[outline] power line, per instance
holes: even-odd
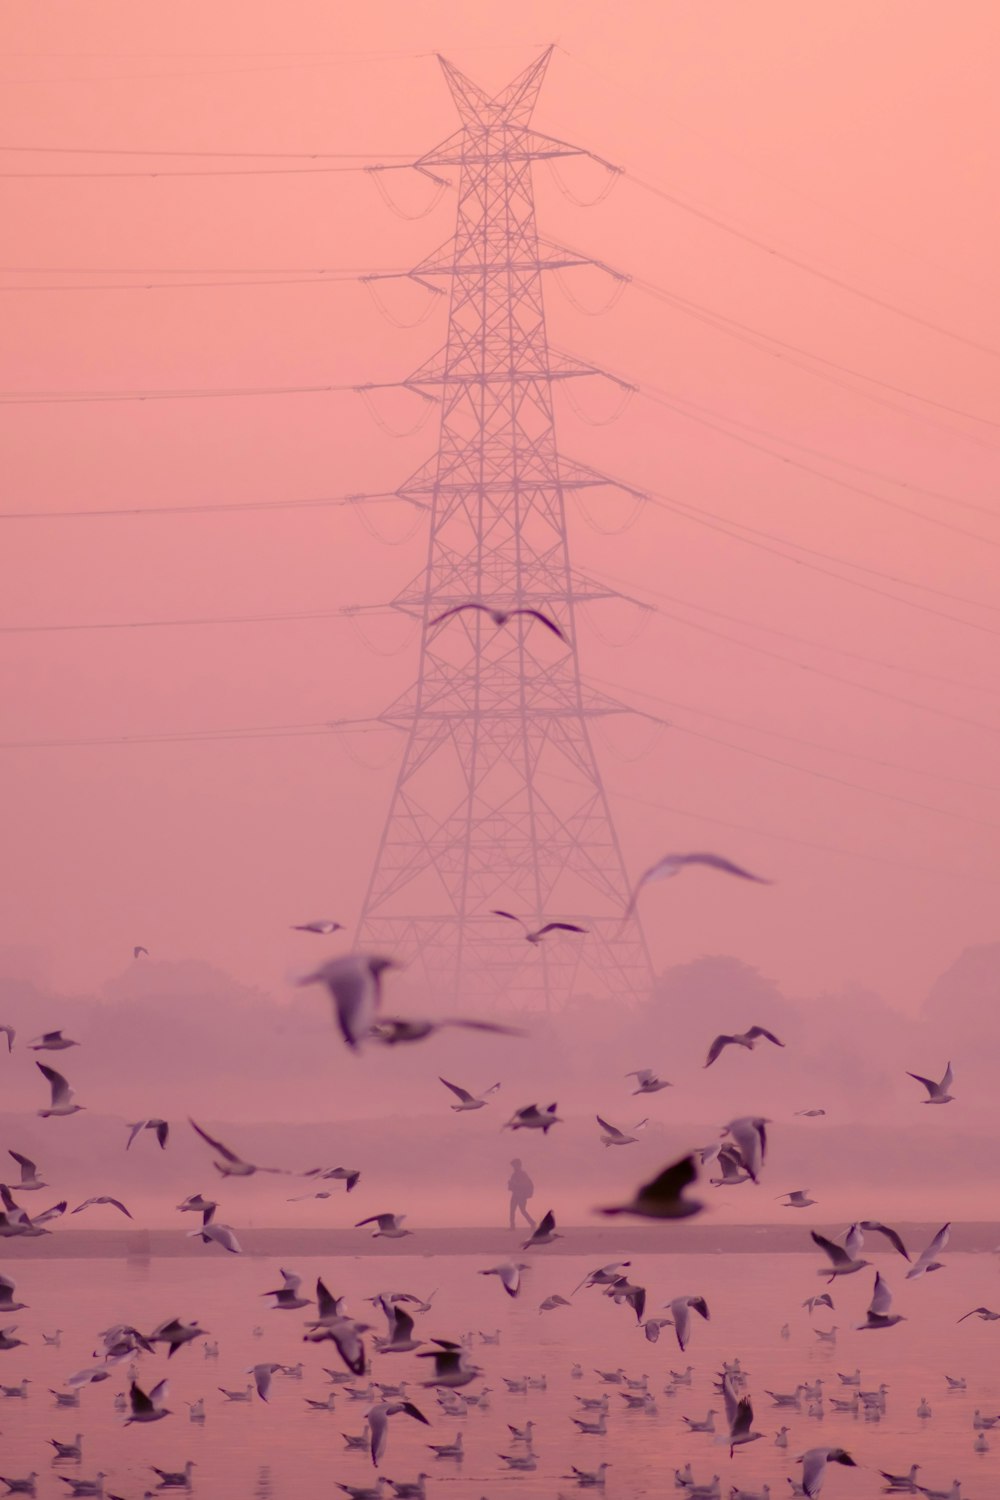
[[[807,647],[830,652],[901,674],[914,676],[975,692],[983,692],[1000,696],[1000,686],[972,683],[921,668],[907,666],[829,643],[801,636],[781,628],[770,626],[716,609],[695,601],[682,598],[644,584],[639,586],[643,592],[668,601],[679,606],[689,608],[722,620],[781,637]],[[635,586],[630,580],[618,578],[602,570],[604,579],[613,585]]]
[[[826,473],[799,459],[785,455],[731,429],[729,418],[721,417],[713,421],[710,416],[702,415],[707,409],[659,391],[655,386],[640,386],[640,395],[684,417],[783,464],[885,506],[968,538],[991,546],[1000,547],[1000,539],[976,532],[945,519],[921,511],[846,479]],[[766,431],[736,420],[732,425],[745,427],[750,431]],[[776,441],[783,442],[782,437],[775,437]],[[889,479],[889,483],[903,483]],[[996,513],[986,510],[987,515]],[[960,506],[966,502],[956,501]],[[789,446],[800,446],[789,442]],[[978,510],[987,508],[974,506]]]
[[[413,160],[412,154],[396,153],[309,151],[228,150],[120,148],[0,145],[0,151],[30,154],[141,156],[146,157],[195,158],[308,159],[352,160],[361,162],[362,166],[374,159],[391,160],[409,163]]]
[[[234,625],[325,620],[352,617],[364,613],[394,613],[390,605],[371,604],[346,606],[330,610],[201,617],[190,617],[120,621],[0,625],[0,635],[17,634],[42,634],[126,630],[143,630],[174,627]]]
[[[625,178],[637,186],[679,209],[744,242],[752,245],[770,256],[818,278],[860,299],[973,349],[996,357],[1000,356],[1000,350],[904,308],[818,267],[806,260],[781,250],[773,244],[743,230],[726,220],[630,172],[624,172]]]
[[[422,510],[430,509],[426,502],[405,494],[387,492],[382,494],[370,493],[332,497],[264,501],[208,502],[191,504],[135,507],[113,507],[5,512],[0,512],[0,520],[34,521],[59,519],[136,518],[155,516],[182,516],[194,514],[226,514],[230,512],[281,511],[299,509],[353,507],[369,503],[403,503]]]
[[[45,392],[20,394],[16,392],[0,391],[0,405],[49,404],[91,404],[190,399],[209,399],[342,393],[384,388],[381,384],[331,384],[243,387],[161,389],[127,392],[118,391],[94,392]],[[435,399],[409,387],[405,387],[427,400]],[[387,382],[386,386],[399,387],[402,382]]]
[[[729,726],[743,729],[824,753],[861,761],[885,769],[912,775],[921,776],[974,790],[1000,793],[1000,784],[985,783],[942,772],[938,772],[900,763],[880,757],[827,744],[687,704],[682,703],[630,686],[629,693],[678,711],[713,720]],[[601,685],[620,689],[620,684],[592,675],[589,680]],[[671,721],[670,728],[677,729],[681,727]],[[1000,724],[994,731],[1000,733]]]

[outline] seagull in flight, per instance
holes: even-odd
[[[766,1128],[770,1121],[762,1117],[740,1117],[730,1122],[723,1128],[722,1135],[730,1134],[739,1149],[743,1164],[751,1179],[756,1183],[759,1179],[759,1174],[765,1160],[767,1143]]]
[[[688,866],[701,865],[756,883],[771,884],[771,881],[756,875],[723,857],[710,852],[694,852],[668,854],[647,869],[639,879],[630,896],[624,916],[625,922],[633,914],[639,894],[647,884],[674,877]]]
[[[160,1148],[165,1149],[169,1134],[169,1123],[162,1119],[148,1119],[128,1124],[130,1134],[125,1149],[128,1150],[138,1135],[144,1130],[154,1131]]]
[[[557,1104],[553,1103],[542,1110],[535,1103],[517,1110],[511,1118],[501,1129],[511,1128],[513,1130],[524,1128],[533,1129],[541,1129],[544,1135],[556,1123],[562,1123],[556,1114]]]
[[[419,1353],[416,1358],[432,1358],[435,1362],[435,1370],[433,1378],[422,1383],[427,1386],[459,1387],[468,1384],[482,1372],[478,1366],[467,1363],[466,1352],[462,1345],[449,1341],[437,1339],[431,1341],[439,1346],[436,1350]]]
[[[630,1072],[624,1076],[633,1077],[637,1080],[637,1088],[633,1091],[633,1095],[654,1093],[672,1085],[669,1081],[661,1080],[651,1069],[641,1069]]]
[[[980,1306],[963,1315],[957,1322],[960,1322],[971,1316],[978,1316],[983,1322],[1000,1320],[1000,1313],[995,1312],[984,1306]]]
[[[137,960],[141,956],[149,956],[149,951],[144,945],[135,945],[133,948],[133,958]]]
[[[88,1198],[77,1207],[72,1210],[73,1214],[79,1213],[92,1206],[112,1206],[131,1219],[133,1217],[127,1208],[119,1199],[106,1195],[101,1195]]]
[[[916,1262],[906,1274],[906,1279],[916,1279],[929,1272],[943,1268],[942,1263],[936,1260],[936,1256],[943,1251],[950,1237],[950,1223],[946,1223],[938,1232],[919,1256]]]
[[[546,615],[537,609],[526,607],[518,607],[508,610],[503,610],[491,607],[480,601],[468,601],[450,608],[430,621],[428,628],[432,628],[465,611],[472,610],[485,613],[496,627],[503,627],[512,619],[518,616],[525,616],[538,620],[566,644],[566,638],[559,626]]]
[[[599,1116],[594,1116],[602,1129],[601,1140],[605,1147],[616,1146],[622,1146],[633,1143],[637,1143],[638,1137],[634,1135],[629,1135],[622,1131]]]
[[[812,1296],[806,1299],[801,1305],[808,1310],[810,1315],[817,1306],[827,1306],[831,1311],[835,1310],[833,1300],[829,1293],[824,1293],[816,1296]]]
[[[8,1153],[17,1164],[20,1170],[20,1180],[15,1186],[18,1192],[39,1190],[48,1185],[38,1175],[36,1164],[28,1158],[10,1149]]]
[[[329,935],[337,931],[344,930],[344,925],[336,921],[327,919],[319,919],[300,924],[292,924],[291,930],[320,935]]]
[[[400,1215],[389,1213],[383,1213],[368,1217],[356,1223],[354,1227],[361,1227],[374,1223],[379,1226],[373,1233],[373,1237],[401,1238],[414,1232],[401,1227],[406,1215]]]
[[[370,1451],[373,1465],[377,1466],[380,1458],[384,1455],[388,1437],[389,1418],[398,1414],[406,1414],[426,1425],[430,1425],[427,1417],[412,1402],[404,1401],[379,1402],[372,1406],[365,1415],[370,1433]]]
[[[311,1299],[299,1296],[299,1288],[301,1284],[301,1277],[284,1269],[279,1269],[284,1283],[281,1288],[271,1290],[259,1295],[274,1297],[273,1310],[293,1310],[310,1305]]]
[[[531,1268],[525,1263],[518,1263],[508,1262],[477,1272],[482,1275],[496,1275],[508,1296],[515,1298],[519,1295],[521,1280],[520,1272]]]
[[[8,1276],[0,1275],[0,1315],[26,1309],[27,1305],[13,1300],[13,1295],[15,1288],[15,1284]]]
[[[571,923],[559,921],[551,921],[532,931],[521,918],[507,911],[498,909],[492,909],[491,914],[516,922],[522,927],[527,942],[536,946],[549,933],[553,931],[564,931],[576,934],[585,934],[590,930]]]
[[[301,978],[298,984],[323,983],[328,990],[342,1037],[349,1048],[357,1050],[360,1043],[372,1030],[381,1004],[382,975],[386,970],[401,967],[395,960],[377,955],[352,953],[329,960],[312,973]]]
[[[796,1190],[777,1196],[787,1200],[784,1206],[792,1208],[805,1208],[813,1205],[818,1201],[811,1199],[808,1195],[809,1189],[804,1189],[800,1190]]]
[[[814,1500],[820,1492],[828,1463],[836,1463],[847,1466],[856,1467],[856,1462],[844,1449],[837,1447],[831,1448],[815,1448],[807,1450],[797,1461],[802,1463],[802,1491],[809,1500]]]
[[[323,1168],[311,1169],[301,1175],[320,1180],[329,1180],[344,1181],[346,1192],[350,1193],[357,1184],[361,1174],[360,1169],[350,1169],[340,1166],[333,1168]]]
[[[258,1172],[281,1173],[283,1168],[263,1167],[244,1161],[222,1143],[209,1135],[189,1117],[189,1123],[198,1135],[223,1158],[223,1162],[213,1161],[213,1165],[222,1177],[249,1177]]]
[[[475,1096],[463,1088],[446,1080],[439,1075],[439,1081],[455,1095],[460,1102],[449,1107],[456,1112],[466,1112],[480,1109],[484,1107],[489,1097],[500,1089],[500,1084],[496,1083],[486,1090],[479,1096]]]
[[[50,1107],[43,1109],[36,1111],[40,1118],[62,1117],[81,1111],[84,1107],[72,1102],[75,1096],[74,1090],[70,1087],[65,1077],[55,1070],[42,1063],[35,1063],[50,1086],[51,1098]]]
[[[944,1075],[939,1083],[911,1072],[906,1073],[925,1087],[928,1093],[928,1098],[921,1102],[928,1104],[942,1105],[953,1101],[954,1096],[949,1093],[953,1080],[952,1068],[949,1061]]]
[[[61,1030],[55,1030],[35,1038],[28,1044],[31,1050],[64,1050],[80,1044],[66,1037],[65,1038]]]
[[[678,1344],[682,1352],[686,1349],[690,1337],[691,1315],[692,1309],[707,1321],[710,1317],[709,1307],[704,1297],[698,1296],[677,1297],[665,1305],[671,1315]]]
[[[856,1325],[856,1331],[884,1329],[895,1325],[904,1320],[903,1315],[891,1314],[892,1295],[889,1287],[880,1272],[876,1272],[872,1298],[868,1308],[865,1323]]]
[[[869,1261],[857,1258],[850,1250],[839,1245],[814,1231],[810,1231],[811,1237],[816,1245],[829,1257],[830,1265],[816,1273],[828,1277],[831,1282],[836,1277],[855,1273],[870,1265]]]
[[[708,1051],[705,1068],[709,1067],[715,1062],[727,1046],[733,1045],[753,1050],[757,1041],[764,1039],[781,1048],[786,1045],[770,1031],[758,1025],[752,1025],[746,1033],[720,1034],[714,1039]]]
[[[131,1412],[124,1425],[135,1423],[151,1423],[172,1414],[163,1404],[167,1394],[168,1384],[166,1380],[159,1381],[147,1394],[141,1390],[137,1383],[133,1379],[129,1392]]]
[[[746,1445],[756,1440],[763,1438],[764,1434],[752,1431],[753,1411],[749,1396],[740,1398],[737,1394],[731,1375],[727,1372],[723,1378],[723,1393],[726,1415],[730,1430],[729,1438],[731,1459],[737,1447]]]
[[[678,1219],[690,1217],[702,1211],[704,1204],[683,1198],[684,1189],[696,1181],[699,1174],[692,1154],[665,1168],[658,1176],[639,1188],[631,1202],[621,1205],[602,1208],[601,1212],[607,1215],[625,1214],[656,1219]]]
[[[896,1251],[909,1263],[911,1258],[899,1234],[889,1226],[877,1221],[865,1220],[851,1225],[845,1237],[845,1247],[852,1256],[864,1246],[864,1232],[878,1232],[885,1236]]]
[[[811,1108],[798,1110],[794,1112],[796,1116],[807,1118],[816,1118],[826,1115],[826,1110],[822,1108]]]
[[[522,1250],[526,1250],[542,1245],[550,1243],[556,1238],[564,1237],[556,1231],[554,1213],[549,1209],[534,1228],[530,1236],[521,1246]]]
[[[16,1031],[14,1027],[8,1024],[0,1024],[0,1033],[7,1035],[6,1036],[9,1054],[13,1049],[13,1045],[16,1035]]]
[[[371,1026],[367,1036],[388,1046],[424,1040],[445,1027],[456,1027],[498,1035],[525,1036],[523,1030],[491,1022],[468,1018],[440,1018],[435,1020],[412,1018],[384,1017]]]

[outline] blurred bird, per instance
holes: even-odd
[[[105,1195],[90,1197],[71,1211],[74,1215],[92,1206],[112,1206],[131,1219],[133,1217],[125,1205],[119,1200],[113,1197]]]
[[[518,1296],[520,1289],[520,1272],[529,1269],[528,1264],[508,1262],[478,1272],[482,1275],[496,1275],[508,1296],[513,1298]]]
[[[817,1201],[812,1199],[808,1196],[809,1189],[796,1190],[777,1196],[787,1200],[784,1206],[792,1208],[803,1208],[814,1205]]]
[[[932,1271],[943,1268],[943,1264],[935,1259],[936,1255],[943,1251],[950,1237],[950,1223],[946,1223],[937,1233],[919,1256],[916,1262],[906,1274],[906,1279],[916,1279]]]
[[[406,1216],[386,1213],[370,1216],[356,1223],[355,1227],[362,1227],[374,1223],[379,1226],[373,1233],[373,1237],[401,1238],[413,1232],[402,1228],[402,1223]]]
[[[963,1315],[957,1322],[960,1322],[971,1316],[977,1316],[983,1321],[993,1321],[1000,1320],[1000,1313],[995,1312],[984,1306],[980,1306]]]
[[[445,1027],[455,1027],[497,1035],[524,1036],[524,1031],[500,1024],[468,1018],[451,1017],[437,1019],[384,1017],[371,1026],[367,1036],[385,1045],[416,1042],[428,1038]]]
[[[147,1394],[141,1390],[134,1379],[131,1383],[129,1395],[131,1411],[125,1422],[126,1426],[135,1423],[149,1423],[160,1420],[172,1414],[163,1404],[167,1394],[168,1384],[166,1380],[159,1381]]]
[[[523,606],[504,610],[489,606],[480,601],[469,601],[449,608],[429,622],[429,629],[456,615],[469,610],[477,611],[487,615],[495,626],[503,627],[512,619],[518,616],[524,616],[536,619],[565,643],[566,638],[557,624],[546,615],[537,609]]]
[[[138,1135],[144,1130],[154,1131],[160,1148],[165,1149],[169,1133],[169,1125],[167,1121],[162,1119],[148,1119],[129,1124],[128,1128],[130,1132],[125,1150],[128,1150]]]
[[[14,1027],[8,1024],[0,1024],[0,1034],[5,1034],[7,1039],[8,1053],[12,1052],[14,1040],[16,1036],[16,1032]]]
[[[405,1414],[426,1425],[430,1425],[426,1416],[411,1402],[405,1400],[387,1403],[383,1401],[377,1403],[370,1408],[366,1415],[370,1436],[370,1451],[373,1465],[377,1465],[387,1446],[389,1417],[399,1414]]]
[[[76,1041],[64,1037],[61,1030],[55,1030],[35,1038],[28,1044],[31,1050],[64,1050],[79,1045]]]
[[[637,1143],[638,1137],[627,1134],[611,1124],[599,1116],[595,1116],[598,1123],[602,1128],[601,1140],[605,1147],[614,1146],[622,1146],[633,1143]]]
[[[754,1182],[758,1182],[760,1172],[765,1160],[767,1146],[766,1127],[770,1122],[767,1118],[747,1116],[738,1118],[730,1122],[723,1128],[722,1135],[730,1134],[740,1151],[744,1167]]]
[[[149,956],[149,951],[145,946],[139,945],[133,946],[133,958],[137,959],[141,956]]]
[[[526,940],[531,944],[535,945],[539,944],[545,935],[553,931],[564,931],[576,934],[586,934],[589,930],[574,924],[560,921],[551,921],[536,930],[529,929],[526,923],[519,917],[504,910],[492,909],[491,914],[516,922],[522,927]]]
[[[653,1093],[673,1085],[669,1082],[662,1080],[651,1070],[645,1069],[632,1071],[624,1076],[629,1077],[636,1077],[638,1087],[633,1091],[633,1095]]]
[[[299,1296],[299,1288],[301,1284],[301,1277],[284,1269],[279,1269],[284,1283],[282,1287],[259,1295],[266,1297],[270,1296],[276,1299],[273,1305],[273,1310],[295,1310],[311,1304],[311,1299]]]
[[[332,920],[324,919],[319,919],[300,924],[292,924],[292,930],[320,935],[329,935],[340,930],[345,930],[344,925]]]
[[[830,1260],[830,1266],[820,1270],[817,1274],[828,1277],[831,1281],[836,1277],[855,1273],[871,1263],[866,1260],[857,1258],[846,1249],[814,1231],[811,1231],[811,1238]]]
[[[329,960],[312,973],[301,978],[299,984],[321,983],[326,986],[334,1008],[335,1018],[345,1043],[353,1050],[357,1050],[361,1042],[370,1032],[376,1020],[382,997],[382,975],[386,970],[401,967],[395,960],[377,955],[352,953]]]
[[[797,1461],[802,1463],[802,1486],[804,1495],[810,1500],[814,1500],[820,1493],[828,1462],[855,1467],[856,1463],[846,1450],[838,1447],[831,1448],[815,1448],[807,1450]]]
[[[671,1315],[678,1344],[682,1352],[686,1349],[690,1337],[691,1311],[696,1311],[706,1322],[710,1317],[709,1307],[704,1297],[700,1296],[677,1297],[664,1305]]]
[[[601,1208],[601,1212],[607,1215],[626,1214],[657,1219],[677,1219],[690,1217],[702,1211],[704,1204],[683,1198],[683,1190],[696,1181],[698,1174],[693,1156],[687,1156],[667,1167],[655,1178],[638,1189],[632,1202],[623,1205]]]
[[[755,875],[721,856],[707,852],[668,854],[647,869],[639,879],[630,896],[625,913],[625,921],[632,915],[639,895],[647,884],[676,876],[687,866],[702,865],[752,882],[769,884],[773,882]]]
[[[223,1161],[213,1161],[212,1164],[222,1177],[249,1177],[258,1172],[281,1173],[284,1169],[271,1167],[261,1167],[243,1160],[221,1142],[207,1134],[194,1120],[189,1118],[189,1123],[196,1133],[222,1157]]]
[[[435,1372],[433,1378],[422,1383],[426,1386],[460,1387],[469,1383],[482,1373],[479,1367],[468,1363],[467,1354],[461,1345],[446,1340],[431,1340],[439,1346],[436,1350],[417,1354],[417,1358],[432,1358],[435,1362]]]
[[[533,1104],[516,1111],[512,1117],[502,1128],[519,1129],[523,1128],[534,1129],[540,1129],[546,1134],[555,1123],[562,1123],[556,1114],[557,1104],[552,1103],[543,1110]]]

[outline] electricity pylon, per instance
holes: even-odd
[[[458,168],[458,212],[454,238],[409,273],[424,282],[450,281],[450,313],[445,347],[401,384],[441,402],[438,452],[395,492],[429,507],[430,531],[427,567],[393,602],[423,623],[418,681],[383,713],[380,721],[406,732],[406,747],[361,916],[358,943],[414,963],[436,998],[482,1009],[497,1000],[525,1010],[560,1006],[574,991],[627,1000],[647,993],[651,968],[639,922],[623,922],[627,876],[589,735],[588,719],[625,710],[582,684],[577,652],[577,605],[615,595],[575,573],[570,564],[563,493],[613,483],[591,469],[558,456],[552,398],[556,383],[602,372],[576,359],[550,359],[542,291],[545,270],[593,263],[538,242],[531,170],[536,159],[588,154],[529,128],[552,48],[492,98],[442,58],[440,62],[461,119],[460,129],[412,165],[427,173]],[[585,937],[556,932],[537,945],[527,943],[516,926],[490,914],[493,907],[515,912],[533,928],[556,918],[588,928]],[[482,610],[465,610],[436,625],[441,613],[472,600],[498,610],[535,609],[557,624],[563,639],[536,617],[521,613],[499,626]]]

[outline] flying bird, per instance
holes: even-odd
[[[633,1077],[637,1080],[637,1088],[633,1091],[633,1095],[654,1093],[672,1085],[669,1081],[661,1080],[652,1070],[646,1069],[632,1071],[624,1076]]]
[[[903,1316],[891,1312],[892,1296],[889,1286],[878,1271],[875,1278],[872,1298],[867,1311],[866,1320],[863,1324],[855,1325],[858,1331],[884,1329],[895,1325],[904,1320]]]
[[[730,1122],[723,1128],[722,1135],[730,1134],[740,1151],[743,1166],[755,1183],[759,1181],[759,1174],[765,1160],[767,1143],[766,1127],[771,1121],[762,1117],[740,1117]]]
[[[855,1461],[843,1448],[841,1447],[808,1449],[798,1461],[802,1463],[802,1491],[809,1500],[814,1500],[819,1495],[825,1475],[827,1463],[834,1463],[855,1467]]]
[[[816,1296],[812,1296],[806,1299],[801,1305],[808,1310],[810,1315],[817,1306],[826,1306],[831,1310],[835,1310],[832,1298],[829,1293],[824,1293]]]
[[[268,1402],[273,1374],[284,1368],[279,1364],[272,1362],[263,1362],[250,1367],[246,1373],[252,1375],[259,1398],[264,1402]]]
[[[479,611],[486,614],[496,627],[503,627],[515,616],[526,616],[536,619],[556,635],[561,641],[566,642],[566,638],[559,626],[546,615],[537,609],[526,607],[518,607],[508,610],[497,609],[478,601],[468,601],[450,608],[430,621],[429,628],[433,628],[448,619],[467,610]]]
[[[726,1047],[732,1045],[741,1047],[752,1051],[757,1041],[763,1039],[781,1048],[786,1045],[770,1031],[755,1024],[744,1033],[720,1034],[714,1039],[709,1049],[704,1067],[709,1067],[716,1061]]]
[[[213,1165],[222,1177],[249,1177],[258,1172],[281,1173],[283,1168],[263,1167],[244,1161],[222,1143],[209,1135],[189,1117],[189,1123],[198,1135],[222,1157],[223,1161],[213,1161]]]
[[[50,1107],[36,1111],[40,1118],[63,1117],[81,1111],[84,1107],[72,1102],[76,1094],[62,1074],[44,1064],[35,1063],[50,1086],[51,1094]]]
[[[439,1075],[439,1081],[457,1097],[460,1102],[449,1107],[456,1112],[466,1112],[483,1108],[490,1096],[500,1089],[500,1084],[496,1083],[486,1090],[479,1096],[475,1096],[463,1088],[446,1080]]]
[[[320,935],[329,935],[340,930],[344,930],[344,925],[336,921],[325,919],[319,919],[300,924],[292,924],[292,930]]]
[[[525,1036],[522,1030],[495,1023],[468,1018],[440,1018],[436,1019],[384,1017],[372,1025],[367,1035],[372,1039],[389,1046],[424,1040],[445,1027],[457,1027],[496,1035]]]
[[[444,1340],[431,1340],[439,1347],[435,1350],[416,1354],[418,1358],[429,1358],[435,1361],[434,1377],[422,1383],[427,1386],[440,1386],[456,1388],[468,1384],[482,1372],[478,1366],[468,1363],[465,1349],[459,1344]]]
[[[678,1219],[690,1217],[702,1211],[704,1204],[683,1198],[684,1189],[695,1182],[699,1176],[693,1155],[689,1155],[665,1168],[658,1176],[640,1187],[630,1203],[603,1208],[599,1211],[607,1215],[625,1214],[656,1219]]]
[[[857,1222],[850,1227],[845,1238],[845,1247],[852,1256],[864,1246],[864,1232],[876,1232],[882,1234],[902,1257],[910,1263],[911,1258],[898,1232],[889,1226],[877,1221],[866,1220]]]
[[[406,1215],[400,1215],[389,1213],[383,1213],[368,1217],[356,1223],[355,1227],[361,1227],[374,1223],[378,1225],[372,1237],[378,1237],[401,1238],[414,1232],[401,1227]]]
[[[795,1115],[806,1118],[815,1118],[825,1116],[827,1112],[822,1108],[812,1108],[794,1111]]]
[[[528,1239],[521,1246],[522,1250],[526,1250],[550,1243],[556,1238],[564,1237],[556,1231],[554,1213],[549,1209],[535,1227]]]
[[[15,1284],[8,1276],[0,1275],[0,1315],[26,1309],[27,1305],[13,1300],[13,1295],[15,1288]]]
[[[370,1434],[370,1451],[373,1465],[377,1466],[380,1459],[384,1454],[387,1443],[389,1418],[398,1414],[405,1414],[426,1425],[430,1425],[427,1417],[411,1402],[405,1400],[388,1403],[381,1401],[372,1406],[365,1415]]]
[[[552,1103],[543,1110],[534,1104],[520,1108],[501,1129],[509,1128],[515,1130],[523,1128],[534,1129],[541,1129],[544,1135],[556,1123],[562,1123],[556,1114],[557,1104]]]
[[[88,1198],[77,1207],[72,1210],[73,1215],[79,1213],[92,1206],[112,1206],[131,1219],[133,1217],[127,1208],[119,1199],[106,1195],[101,1195]]]
[[[357,1050],[361,1042],[372,1030],[382,999],[382,975],[386,970],[401,967],[396,961],[382,956],[358,953],[352,953],[329,960],[312,973],[301,978],[299,984],[320,983],[326,986],[334,1008],[335,1017],[344,1041],[350,1049]]]
[[[730,1457],[733,1457],[736,1447],[746,1445],[756,1440],[763,1438],[764,1434],[752,1431],[753,1417],[752,1405],[749,1397],[739,1397],[731,1374],[727,1371],[723,1378],[723,1393],[726,1415],[729,1426]]]
[[[160,1148],[165,1149],[169,1134],[169,1123],[162,1119],[148,1119],[128,1124],[129,1135],[125,1150],[128,1150],[138,1135],[144,1130],[154,1131]]]
[[[172,1414],[163,1404],[167,1394],[168,1384],[166,1380],[159,1381],[147,1394],[141,1390],[134,1379],[131,1383],[129,1395],[131,1412],[124,1425],[130,1425],[134,1423],[151,1423]]]
[[[36,1164],[28,1158],[13,1150],[9,1150],[8,1153],[19,1167],[20,1171],[20,1180],[15,1186],[18,1192],[39,1190],[48,1185],[38,1175]]]
[[[849,1249],[843,1247],[814,1231],[810,1231],[812,1240],[829,1257],[830,1265],[816,1273],[828,1277],[831,1282],[836,1277],[856,1273],[871,1263],[866,1260],[857,1258]]]
[[[939,1083],[911,1072],[906,1073],[925,1087],[928,1093],[928,1098],[921,1102],[928,1104],[942,1105],[953,1101],[954,1096],[949,1093],[953,1080],[952,1068],[949,1061],[944,1075]]]
[[[1000,1320],[1000,1313],[995,1312],[984,1306],[980,1306],[963,1315],[957,1322],[960,1322],[971,1316],[978,1316],[983,1322]]]
[[[639,879],[630,896],[623,920],[627,921],[633,912],[639,895],[647,884],[676,876],[683,868],[694,865],[702,865],[752,882],[768,884],[773,882],[750,872],[721,856],[708,852],[693,852],[668,854],[647,869]]]
[[[777,1196],[787,1200],[784,1206],[792,1208],[805,1208],[813,1205],[818,1201],[811,1199],[808,1195],[809,1189],[796,1190]]]
[[[183,1345],[206,1335],[206,1330],[201,1329],[196,1322],[185,1324],[175,1318],[162,1323],[148,1337],[147,1343],[164,1343],[168,1345],[168,1360]]]
[[[322,1168],[312,1169],[302,1174],[304,1176],[324,1180],[344,1181],[346,1192],[349,1193],[353,1190],[360,1178],[361,1174],[360,1170],[339,1166],[334,1168]]]
[[[41,1035],[28,1044],[31,1050],[65,1050],[72,1047],[80,1044],[65,1037],[60,1029]]]
[[[310,1305],[311,1299],[299,1296],[299,1288],[301,1284],[301,1277],[284,1269],[280,1269],[280,1274],[283,1279],[283,1287],[265,1292],[259,1295],[275,1297],[273,1310],[293,1310]]]
[[[595,1116],[598,1123],[602,1128],[601,1140],[605,1147],[616,1146],[622,1146],[633,1143],[637,1143],[638,1137],[625,1133],[599,1116]]]
[[[709,1307],[704,1297],[698,1296],[677,1297],[664,1305],[670,1313],[674,1325],[676,1338],[681,1351],[685,1351],[690,1338],[691,1312],[696,1311],[706,1322],[710,1317]]]
[[[496,1275],[508,1296],[515,1298],[519,1295],[521,1280],[520,1272],[529,1269],[529,1265],[522,1263],[504,1263],[478,1272],[481,1275]]]
[[[491,914],[513,921],[520,925],[523,929],[526,941],[534,945],[539,944],[545,935],[553,931],[564,931],[576,934],[585,934],[590,930],[571,923],[560,921],[551,921],[534,930],[530,929],[522,919],[514,914],[500,909],[492,909]]]
[[[149,956],[149,951],[145,946],[139,945],[135,945],[133,948],[133,958],[137,959],[141,956]]]
[[[16,1035],[16,1031],[14,1027],[8,1024],[0,1024],[0,1033],[5,1034],[7,1039],[8,1053],[13,1050],[13,1045]]]
[[[201,1227],[188,1232],[187,1237],[201,1239],[204,1244],[216,1243],[229,1253],[238,1254],[242,1253],[240,1244],[231,1226],[214,1221],[214,1208],[211,1212],[204,1214]]]

